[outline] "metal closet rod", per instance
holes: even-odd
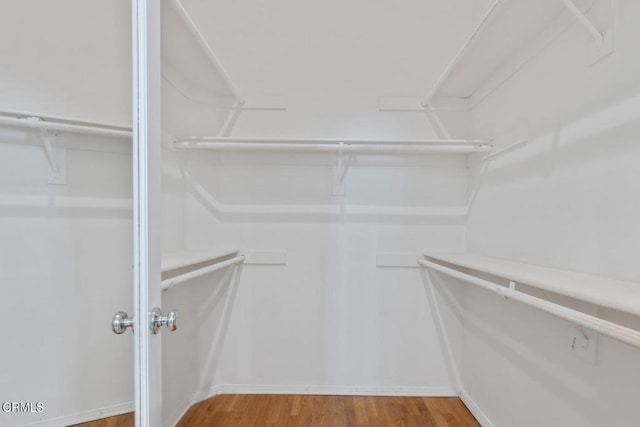
[[[442,140],[436,139],[414,140],[344,139],[328,138],[324,139],[316,138],[243,138],[211,137],[209,138],[188,139],[175,142],[176,148],[195,149],[241,150],[311,151],[348,152],[375,152],[379,153],[396,152],[430,152],[467,153],[490,152],[492,148],[489,141],[479,140]]]
[[[351,138],[289,138],[291,137],[279,138],[249,137],[235,137],[201,136],[180,139],[177,143],[208,142],[252,143],[302,143],[337,144],[341,143],[348,144],[392,144],[415,145],[483,145],[490,144],[491,140],[475,139],[440,139],[436,138],[418,139],[373,139]]]
[[[426,139],[422,140],[360,139],[314,138],[244,138],[222,137],[188,138],[175,143],[177,148],[244,150],[283,150],[306,151],[393,152],[435,152],[466,153],[491,152],[490,141],[474,139]],[[39,129],[63,131],[93,135],[114,137],[128,139],[132,137],[132,130],[98,123],[63,119],[15,112],[0,111],[0,123],[12,126]]]
[[[552,315],[582,326],[637,348],[640,348],[640,331],[626,327],[552,302],[483,279],[433,262],[426,259],[417,259],[420,265],[493,292],[505,298],[517,301]]]
[[[102,136],[108,136],[127,139],[132,137],[132,132],[130,129],[117,127],[98,123],[81,121],[74,121],[23,113],[0,111],[0,124],[12,126],[59,131],[63,131]]]

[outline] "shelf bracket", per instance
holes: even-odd
[[[592,21],[581,9],[577,7],[573,0],[560,0],[567,9],[589,34],[592,40],[589,46],[589,64],[592,65],[605,58],[613,52],[613,31],[616,12],[616,4],[617,0],[607,0],[610,6],[609,15],[609,25],[604,31],[600,31]],[[598,11],[592,10],[592,14]],[[599,5],[593,8],[600,8]]]
[[[230,135],[237,122],[242,111],[242,106],[244,105],[245,101],[237,97],[231,109],[228,114],[226,119],[218,134],[219,137],[225,137]]]
[[[431,101],[426,101],[422,104],[426,114],[429,121],[439,137],[445,139],[451,139],[451,135],[447,130],[439,115],[434,110]]]
[[[48,129],[37,125],[40,121],[40,117],[29,117],[26,120],[30,128],[39,129],[42,144],[49,166],[47,178],[48,184],[55,185],[66,185],[67,181],[66,166],[66,148],[54,148],[51,141],[52,135]]]
[[[577,20],[589,33],[595,41],[597,43],[601,44],[604,40],[604,36],[595,26],[589,19],[575,4],[572,0],[561,0],[564,5],[568,10]]]
[[[333,187],[332,196],[344,196],[346,192],[346,184],[345,179],[348,166],[348,162],[345,162],[344,146],[345,146],[344,142],[339,142],[338,145],[337,163],[334,167],[333,174]]]

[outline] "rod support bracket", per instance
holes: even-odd
[[[346,174],[348,167],[348,162],[345,161],[345,156],[344,151],[345,145],[341,140],[338,144],[337,162],[333,169],[333,187],[332,196],[344,196],[346,193]]]
[[[67,185],[67,159],[66,148],[62,147],[55,147],[51,140],[57,135],[41,125],[41,118],[33,116],[25,119],[30,129],[39,129],[42,146],[49,166],[47,174],[47,183],[51,185]]]
[[[594,5],[590,12],[591,18],[577,6],[573,0],[560,0],[568,10],[591,36],[591,40],[589,46],[588,60],[590,65],[594,65],[614,52],[613,39],[614,25],[617,13],[617,0],[606,0],[598,2]],[[594,23],[594,21],[605,25],[599,25],[605,29],[601,31]]]

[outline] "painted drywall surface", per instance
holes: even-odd
[[[475,0],[429,1],[411,0],[391,5],[387,2],[358,0],[347,3],[336,0],[331,0],[320,3],[292,3],[280,0],[257,5],[250,1],[215,3],[199,0],[185,0],[184,4],[243,93],[248,95],[363,96],[424,96],[466,37],[473,17]]]
[[[481,179],[480,190],[468,222],[467,246],[470,252],[626,280],[640,281],[637,255],[640,250],[640,229],[635,225],[640,214],[640,176],[637,166],[640,155],[638,147],[640,92],[640,63],[636,54],[638,31],[635,19],[640,13],[638,2],[622,0],[616,24],[615,53],[593,67],[587,64],[588,35],[576,24],[513,78],[477,107],[472,114],[472,128],[480,136],[528,133],[530,141],[525,147],[494,159]],[[571,355],[573,325],[479,291],[469,290],[466,296],[467,328],[464,339],[463,382],[468,393],[496,426],[562,425],[566,426],[637,425],[635,403],[640,395],[639,383],[638,351],[605,338],[600,337],[597,366],[590,365]],[[599,315],[636,327],[640,325],[639,319],[600,309]],[[595,314],[596,307],[581,307]]]
[[[5,3],[0,21],[0,38],[3,42],[2,80],[0,84],[0,110],[7,110],[67,117],[79,120],[94,121],[122,125],[131,125],[131,14],[130,3],[119,1],[113,2],[70,0],[51,2],[36,0],[28,0]]]

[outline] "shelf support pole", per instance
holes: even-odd
[[[230,135],[237,122],[242,111],[242,106],[244,103],[244,101],[237,97],[231,109],[228,114],[226,119],[218,134],[219,137],[226,137]]]
[[[428,119],[434,128],[437,134],[440,138],[447,139],[451,139],[451,135],[447,130],[439,115],[434,109],[431,102],[425,102],[423,105]]]

